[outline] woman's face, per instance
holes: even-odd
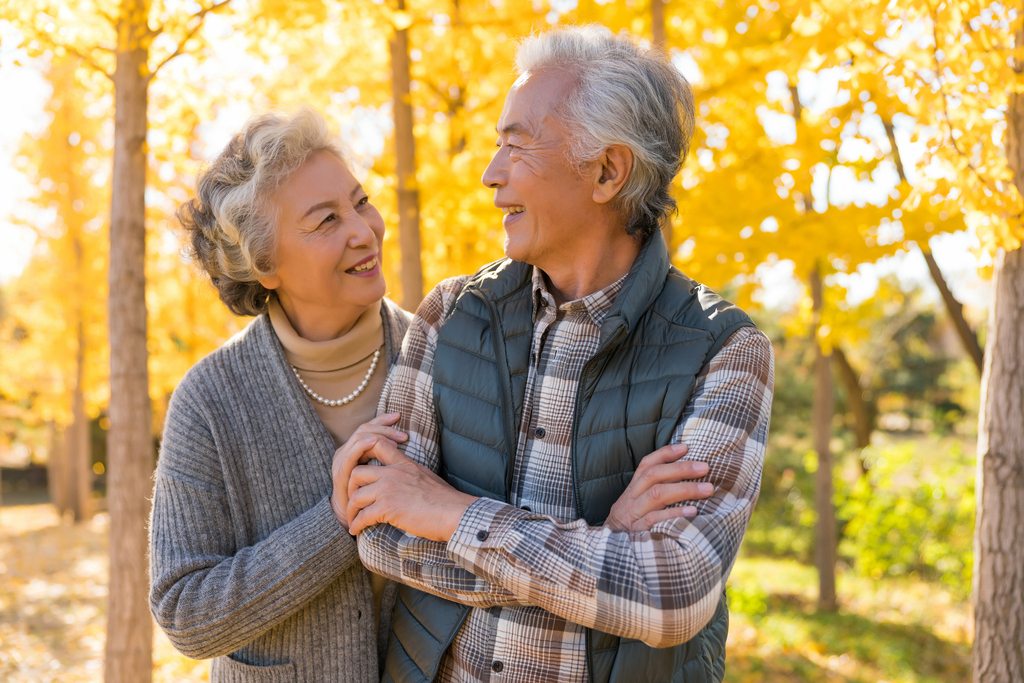
[[[300,336],[315,341],[336,338],[349,330],[361,313],[381,300],[386,291],[381,266],[381,248],[385,229],[382,217],[345,164],[329,152],[319,152],[310,158],[270,196],[270,205],[277,215],[276,273],[259,280],[266,288],[275,290],[286,314]]]

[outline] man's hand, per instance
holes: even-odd
[[[604,525],[615,531],[636,532],[649,531],[655,523],[682,517],[693,517],[697,511],[693,506],[669,507],[684,501],[708,498],[714,491],[713,483],[685,481],[700,478],[709,472],[708,464],[702,462],[679,460],[688,451],[685,444],[666,446],[644,457],[641,461],[629,485],[612,507]]]
[[[349,528],[351,534],[356,535],[366,528],[379,523],[387,523],[419,537],[442,542],[449,542],[467,508],[477,497],[459,492],[430,470],[404,456],[393,444],[379,440],[366,451],[368,456],[377,458],[385,467],[361,465],[351,470],[347,516],[351,522]]]
[[[335,516],[345,529],[349,528],[348,518],[346,512],[348,505],[349,479],[354,466],[375,456],[368,454],[380,440],[394,447],[397,443],[406,441],[408,437],[405,433],[393,427],[400,417],[400,413],[389,413],[377,417],[373,420],[360,426],[343,446],[336,450],[332,463],[333,490],[330,502]]]

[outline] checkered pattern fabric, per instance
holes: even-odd
[[[707,461],[716,491],[712,498],[696,502],[697,517],[663,522],[643,533],[614,532],[575,518],[569,460],[574,396],[582,368],[598,347],[600,327],[625,279],[591,295],[557,307],[539,270],[534,269],[534,330],[511,502],[480,499],[470,506],[448,544],[424,540],[383,524],[364,531],[359,540],[360,556],[370,569],[415,587],[474,607],[441,663],[439,681],[587,681],[584,626],[663,647],[689,640],[711,618],[735,558],[759,490],[773,392],[773,356],[769,340],[753,327],[737,330],[697,377],[695,389],[675,431],[674,442],[688,444],[687,459]],[[409,434],[405,455],[438,472],[439,467],[438,432],[432,404],[434,353],[443,319],[468,277],[442,281],[421,304],[382,396],[379,412],[401,411],[399,427]]]

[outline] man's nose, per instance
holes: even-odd
[[[482,183],[489,188],[495,189],[507,184],[507,171],[505,165],[507,159],[507,155],[503,148],[499,148],[495,153],[488,165],[485,169],[481,178]]]

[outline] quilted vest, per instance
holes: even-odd
[[[641,250],[600,330],[599,348],[583,368],[576,394],[571,446],[572,487],[578,516],[599,527],[629,482],[641,458],[668,443],[693,390],[696,375],[735,330],[754,324],[742,311],[670,266],[664,240],[658,232]],[[509,502],[533,332],[532,266],[504,259],[484,267],[463,286],[440,331],[434,365],[434,405],[440,434],[441,474],[453,487],[468,494]],[[728,612],[723,593],[713,619],[689,642],[661,649],[591,629],[586,630],[588,668],[591,682],[671,681],[677,683],[709,683],[723,680]],[[433,681],[441,659],[471,608],[400,585],[384,681]]]

